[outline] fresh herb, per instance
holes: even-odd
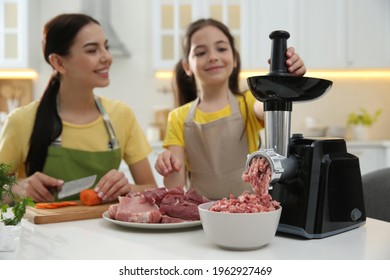
[[[1,209],[0,216],[0,222],[4,223],[4,225],[17,225],[22,219],[26,211],[26,206],[33,206],[34,204],[31,198],[27,197],[21,197],[12,192],[12,186],[17,184],[17,179],[15,175],[10,175],[9,172],[11,166],[7,164],[0,162],[0,205]],[[6,218],[4,215],[7,211],[10,206],[3,202],[7,196],[13,199],[14,203],[12,210],[13,214],[13,218]]]
[[[381,108],[377,110],[372,114],[368,113],[367,109],[362,108],[357,112],[351,112],[348,116],[347,120],[347,124],[352,125],[359,125],[370,126],[377,121],[382,112]]]

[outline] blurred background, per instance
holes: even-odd
[[[114,61],[110,73],[111,82],[108,88],[96,89],[96,93],[124,101],[133,109],[141,126],[156,149],[160,148],[168,112],[174,107],[170,81],[173,65],[181,58],[181,41],[183,32],[189,22],[202,17],[213,17],[227,23],[234,35],[242,57],[242,88],[246,89],[246,77],[267,74],[271,45],[269,34],[275,30],[281,29],[290,32],[289,46],[293,46],[303,59],[308,69],[306,76],[333,80],[333,87],[323,98],[305,103],[294,103],[292,117],[292,133],[299,132],[309,136],[326,136],[345,137],[351,150],[373,158],[380,165],[389,165],[390,111],[390,1],[384,0],[225,0],[85,0],[0,0],[0,120],[4,119],[8,112],[41,96],[52,70],[44,60],[41,51],[41,34],[44,23],[61,12],[82,12],[89,13],[100,21],[106,31],[114,56]],[[347,121],[350,114],[363,109],[372,116],[378,109],[382,112],[377,119],[363,134],[357,135]],[[383,160],[379,160],[375,153],[382,154]]]

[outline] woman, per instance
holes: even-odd
[[[10,114],[0,135],[0,161],[13,165],[13,170],[22,180],[13,188],[14,192],[31,197],[35,202],[55,200],[53,194],[64,182],[96,174],[97,178],[95,190],[104,201],[115,201],[118,196],[156,186],[154,178],[147,157],[151,149],[131,110],[124,103],[97,96],[92,91],[97,87],[105,87],[109,85],[109,71],[112,61],[112,56],[109,51],[109,44],[101,27],[95,19],[83,14],[62,14],[49,21],[44,27],[43,50],[45,59],[54,70],[41,100],[33,102],[26,106],[17,109]],[[130,184],[122,172],[117,171],[122,159],[128,164],[135,184]],[[78,199],[78,194],[64,199]]]
[[[185,186],[189,178],[189,186],[196,189],[201,194],[211,199],[218,199],[231,195],[240,195],[245,190],[250,190],[250,185],[242,181],[241,176],[244,170],[247,154],[256,151],[259,146],[259,132],[263,124],[263,115],[262,104],[254,98],[249,91],[242,93],[239,88],[240,59],[239,54],[235,48],[233,37],[227,27],[221,22],[211,19],[201,19],[192,23],[188,28],[184,38],[183,51],[185,57],[176,65],[176,76],[174,86],[179,107],[171,111],[168,118],[167,132],[164,142],[164,151],[160,153],[156,161],[155,168],[164,178],[165,187]],[[287,48],[286,61],[289,72],[295,75],[303,75],[306,71],[304,64],[293,48]]]

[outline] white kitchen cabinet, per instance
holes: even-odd
[[[183,35],[188,24],[197,19],[211,17],[221,21],[228,26],[235,39],[236,47],[240,54],[242,69],[249,69],[268,68],[269,66],[267,62],[270,56],[270,50],[271,41],[268,35],[275,30],[286,30],[295,35],[297,23],[295,16],[297,7],[295,1],[274,0],[272,1],[264,0],[160,0],[153,3],[153,64],[155,70],[172,70],[182,56],[182,43]],[[297,37],[293,36],[289,40],[289,45],[293,45]]]
[[[347,13],[347,2],[342,0],[334,0],[318,1],[302,0],[296,2],[298,8],[297,15],[297,27],[296,34],[292,34],[297,37],[295,48],[302,58],[303,58],[308,69],[317,68],[343,68],[347,66],[347,26],[347,21],[345,16]]]
[[[238,50],[244,53],[248,47],[249,41],[246,39],[249,28],[249,19],[247,16],[249,8],[248,4],[251,0],[159,0],[153,2],[152,8],[153,48],[153,67],[157,70],[172,70],[182,56],[182,43],[183,35],[188,25],[193,21],[200,18],[206,18],[211,17],[219,20],[225,23],[230,29],[236,41]],[[244,65],[248,63],[247,59],[243,59],[242,64]]]
[[[348,66],[352,68],[360,68],[381,67],[390,68],[390,1],[386,0],[348,0],[348,13],[346,17],[348,30],[348,44],[347,49],[348,53],[347,62]]]
[[[388,167],[390,167],[390,141],[347,141],[347,148],[348,152],[358,157],[359,159],[360,167],[362,175],[366,174],[372,171]]]
[[[172,70],[175,63],[181,58],[181,45],[182,35],[188,23],[200,17],[213,17],[221,20],[228,25],[236,39],[238,48],[241,56],[243,69],[251,69],[268,68],[267,60],[270,56],[271,46],[270,33],[275,30],[287,30],[291,36],[288,42],[288,46],[294,46],[303,59],[308,68],[335,69],[386,68],[390,67],[390,1],[384,0],[275,0],[160,0],[153,3],[153,21],[154,69],[159,70]]]
[[[276,30],[284,30],[290,33],[290,37],[287,42],[287,46],[294,46],[297,50],[301,49],[296,45],[299,38],[297,27],[298,20],[297,16],[298,8],[296,0],[289,1],[281,0],[275,0],[271,1],[265,0],[254,0],[250,2],[250,13],[246,15],[249,19],[249,31],[245,34],[249,35],[245,39],[246,49],[249,52],[242,52],[241,55],[247,62],[242,68],[250,69],[269,68],[268,60],[271,55],[271,45],[272,41],[269,37],[270,33]]]
[[[270,55],[270,42],[268,35],[272,30],[282,29],[288,31],[291,36],[288,42],[288,46],[293,46],[304,60],[308,69],[319,68],[323,69],[332,68],[339,69],[390,68],[390,1],[386,0],[292,0],[288,1],[278,0],[271,1],[261,0],[253,0],[249,14],[250,20],[249,52],[243,55],[249,55],[252,59],[250,67],[258,68]]]
[[[301,0],[297,0],[298,11],[297,16],[299,20],[297,34],[299,37],[297,43],[298,51],[304,59],[308,68],[341,68],[345,69],[368,68],[390,68],[390,1],[384,0],[329,0],[323,1]]]
[[[27,0],[0,0],[0,64],[2,68],[16,68],[27,67],[28,63],[28,42],[27,25],[28,27],[27,18]]]

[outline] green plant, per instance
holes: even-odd
[[[17,184],[17,180],[15,175],[9,175],[10,165],[0,162],[0,205],[1,209],[0,216],[0,222],[2,222],[6,225],[16,225],[20,222],[24,215],[26,211],[26,206],[33,206],[34,204],[31,198],[27,197],[21,197],[15,194],[12,190],[13,185]],[[13,199],[14,203],[13,208],[12,206],[13,217],[9,218],[5,217],[4,215],[7,211],[10,205],[4,203],[5,197],[9,197]]]
[[[356,112],[352,112],[348,114],[347,123],[347,124],[352,125],[359,125],[370,126],[377,121],[379,117],[382,113],[381,109],[376,110],[373,114],[368,113],[367,109],[361,108]]]

